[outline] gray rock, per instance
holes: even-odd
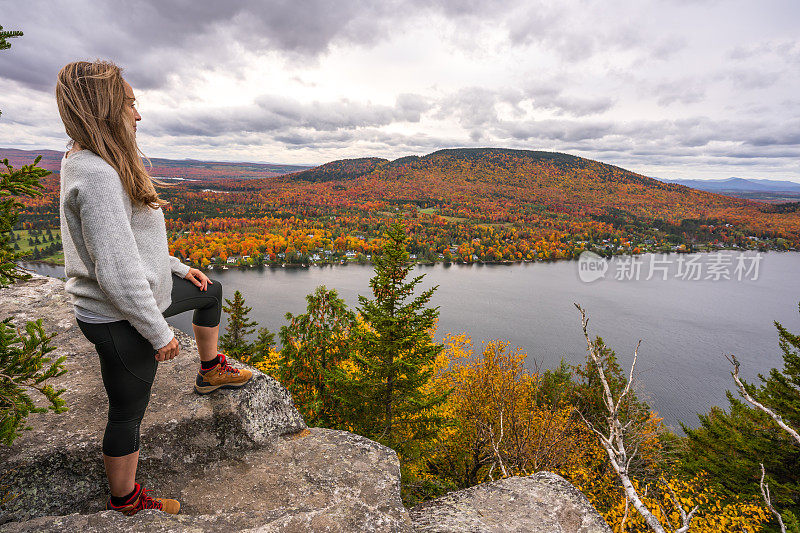
[[[349,533],[356,531],[409,533],[413,530],[400,498],[399,462],[393,450],[351,433],[320,428],[311,428],[299,433],[280,437],[268,447],[246,451],[238,458],[232,457],[201,466],[195,464],[180,473],[152,479],[149,485],[155,493],[176,496],[182,503],[181,514],[173,516],[154,511],[143,511],[130,518],[113,511],[41,517],[23,522],[12,522],[0,527],[3,532],[108,531],[220,531],[308,532],[317,531]]]
[[[195,340],[175,329],[182,350],[177,359],[160,364],[148,409],[142,424],[138,479],[154,496],[175,497],[182,503],[180,515],[170,516],[158,511],[143,511],[130,518],[103,508],[108,496],[100,446],[106,421],[107,403],[96,352],[78,328],[62,280],[38,276],[0,291],[0,318],[13,315],[16,325],[41,317],[48,332],[56,332],[54,356],[67,355],[67,372],[53,384],[64,389],[69,412],[32,414],[27,421],[32,427],[9,448],[0,448],[0,483],[17,496],[0,508],[0,532],[120,531],[181,532],[219,531],[306,532],[433,532],[611,532],[585,497],[561,477],[545,472],[526,477],[509,478],[459,491],[406,510],[400,498],[400,466],[394,450],[349,432],[306,427],[286,389],[271,377],[255,370],[252,382],[240,390],[197,396],[192,389],[198,363]]]
[[[610,529],[583,494],[556,473],[540,472],[526,477],[511,477],[470,487],[418,505],[408,511],[418,533],[457,533],[612,533]]]
[[[138,480],[156,496],[176,497],[183,505],[178,518],[152,512],[132,517],[133,523],[156,531],[239,530],[258,527],[265,531],[410,531],[410,521],[400,499],[399,463],[395,451],[352,433],[318,428],[308,429],[285,388],[273,378],[254,369],[254,379],[244,388],[200,396],[192,391],[198,365],[195,340],[175,329],[182,351],[176,359],[160,364],[142,427]],[[45,413],[30,415],[27,423],[33,427],[1,452],[0,472],[7,473],[2,482],[16,497],[0,509],[0,526],[5,531],[117,530],[118,514],[101,512],[108,497],[100,445],[107,415],[107,398],[103,387],[97,354],[78,328],[61,280],[37,276],[0,291],[0,316],[12,316],[16,325],[42,317],[46,331],[59,333],[51,343],[59,348],[52,355],[67,355],[67,372],[53,383],[68,390],[63,395],[70,410],[62,414]]]

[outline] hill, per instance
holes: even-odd
[[[564,153],[493,148],[457,148],[390,160],[372,157],[334,161],[314,168],[282,173],[268,165],[177,162],[169,175],[178,179],[159,191],[171,203],[165,209],[172,253],[200,267],[213,263],[264,264],[364,261],[381,246],[382,233],[391,217],[405,220],[410,234],[408,249],[417,261],[490,262],[536,261],[573,258],[588,249],[604,255],[727,248],[792,250],[800,248],[800,203],[770,204],[704,191],[651,178],[620,167]],[[58,175],[45,177],[45,197],[26,201],[25,229],[58,228]],[[168,173],[166,162],[152,172]]]
[[[284,176],[288,181],[327,182],[348,182],[348,187],[358,187],[361,182],[370,182],[371,187],[365,191],[364,199],[380,199],[405,200],[416,203],[432,200],[446,204],[467,206],[475,202],[507,212],[502,217],[492,213],[470,213],[469,217],[515,219],[514,213],[526,205],[578,214],[587,210],[599,215],[610,210],[629,212],[643,217],[654,217],[663,214],[665,220],[680,221],[680,212],[660,213],[667,207],[690,207],[692,217],[703,216],[714,208],[743,207],[758,208],[756,204],[698,191],[679,185],[667,183],[608,164],[563,153],[489,148],[478,149],[445,149],[420,157],[405,157],[393,161],[371,158],[334,161],[318,167]]]
[[[295,172],[309,168],[308,166],[263,163],[198,161],[190,159],[178,160],[159,158],[151,158],[152,168],[150,172],[153,176],[188,180],[209,181],[226,178],[261,178]],[[6,148],[0,148],[0,160],[7,157],[12,166],[17,167],[30,163],[38,155],[43,156],[39,165],[58,174],[63,152],[51,150],[22,150]]]
[[[730,223],[752,232],[783,234],[790,238],[796,238],[800,229],[797,216],[776,217],[774,208],[755,202],[665,182],[601,162],[562,153],[491,148],[440,150],[421,157],[405,157],[392,161],[374,158],[335,161],[312,169],[283,176],[282,181],[315,183],[317,193],[328,187],[333,193],[338,185],[346,184],[348,191],[357,191],[360,201],[406,202],[425,207],[434,207],[438,213],[486,223],[540,223],[542,213],[569,217],[572,221],[593,220],[611,223],[617,227],[628,224],[679,228],[693,225],[698,221],[707,221],[709,225]],[[273,185],[264,183],[265,190]]]

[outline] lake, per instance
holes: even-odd
[[[741,376],[754,381],[758,373],[767,374],[770,368],[783,366],[773,320],[779,321],[792,332],[800,332],[800,278],[800,252],[754,254],[729,251],[716,254],[678,254],[616,258],[609,262],[597,260],[503,265],[417,265],[408,276],[425,274],[416,292],[438,284],[430,305],[439,306],[440,317],[435,337],[440,342],[447,333],[468,332],[477,352],[488,339],[506,339],[528,353],[527,367],[556,368],[562,358],[573,364],[586,359],[586,345],[581,331],[580,316],[572,302],[579,302],[588,313],[590,335],[600,335],[615,352],[626,375],[637,340],[642,339],[637,366],[640,383],[639,394],[679,433],[678,421],[697,427],[697,413],[706,413],[712,405],[727,406],[725,392],[733,383],[724,353],[734,353],[742,363]],[[252,311],[250,317],[277,334],[287,311],[297,314],[305,311],[305,296],[321,284],[334,289],[355,310],[359,294],[372,297],[368,282],[374,272],[371,265],[350,264],[322,267],[213,270],[209,275],[223,283],[225,298],[232,298],[234,290],[240,289]],[[168,319],[171,324],[191,334],[191,312]],[[24,264],[42,274],[63,277],[63,268],[37,264]]]

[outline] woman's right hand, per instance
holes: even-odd
[[[179,343],[174,336],[169,343],[163,347],[157,350],[155,357],[157,361],[164,361],[169,360],[175,357],[179,354]]]

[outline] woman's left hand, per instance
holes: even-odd
[[[200,288],[203,291],[207,290],[207,286],[209,283],[213,283],[203,272],[198,269],[191,267],[189,271],[184,278],[190,281]]]

